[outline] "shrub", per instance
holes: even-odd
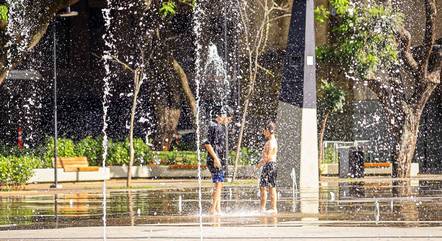
[[[75,145],[73,140],[66,138],[58,138],[57,148],[58,156],[61,157],[73,157],[78,156],[75,152]],[[46,147],[44,155],[44,162],[43,167],[53,167],[54,151],[54,137],[50,137],[46,143]]]
[[[198,163],[198,159],[197,152],[192,151],[184,151],[179,153],[182,155],[182,164],[189,165],[197,165]],[[205,152],[201,152],[201,160],[202,164],[205,164],[207,157],[207,153]]]
[[[197,152],[193,151],[160,151],[155,153],[155,157],[151,159],[159,159],[161,160],[161,164],[168,165],[197,165],[198,163],[198,159]],[[202,164],[205,164],[205,162],[207,155],[205,152],[201,152],[201,158]]]
[[[93,137],[89,136],[76,143],[74,151],[77,156],[83,156],[87,157],[90,166],[99,166],[101,165],[103,149],[102,146],[102,138],[98,138],[94,139]]]
[[[109,141],[109,151],[107,159],[107,165],[128,165],[129,161],[129,142],[127,138],[124,142],[118,141]],[[134,144],[135,156],[133,165],[138,165],[145,164],[151,160],[153,156],[152,153],[151,148],[146,144],[144,142],[141,138],[134,138]]]
[[[324,151],[324,158],[322,162],[324,164],[329,164],[338,163],[338,156],[336,152],[336,151],[333,146],[327,146]]]
[[[59,157],[72,157],[77,156],[75,152],[75,145],[73,140],[66,138],[58,138],[57,141],[57,153]],[[43,155],[43,160],[44,162],[42,166],[48,168],[54,166],[52,165],[54,158],[54,138],[52,137],[46,141],[45,150],[45,151]]]
[[[109,166],[118,165],[123,165],[123,164],[127,165],[129,161],[129,154],[128,145],[124,145],[127,143],[123,142],[113,141],[109,140],[108,145],[108,155],[106,161],[106,165],[111,165]]]
[[[19,157],[15,156],[0,156],[0,184],[2,187],[7,189],[20,187],[25,184],[32,177],[33,173],[33,169],[38,167],[40,161],[38,158],[30,156],[23,156]]]
[[[134,138],[134,144],[135,156],[134,165],[147,164],[152,161],[152,159],[153,157],[151,148],[140,138]],[[127,143],[127,144],[129,148],[129,143]]]
[[[250,148],[244,147],[241,148],[239,163],[238,161],[238,165],[252,165],[257,163],[260,159],[260,155],[257,151]],[[232,150],[229,154],[229,158],[234,162],[236,155],[236,151]]]

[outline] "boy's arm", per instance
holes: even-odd
[[[204,146],[207,151],[214,161],[214,166],[217,168],[221,168],[221,163],[213,148],[211,144],[207,143]]]
[[[267,145],[264,147],[262,159],[260,161],[257,165],[256,167],[259,168],[269,162],[271,158],[277,154],[277,147],[273,145],[269,144],[271,145]]]
[[[264,147],[263,154],[261,159],[256,166],[257,170],[258,169],[266,164],[269,158],[268,157],[268,148],[269,150],[267,143]]]

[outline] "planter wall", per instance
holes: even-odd
[[[332,164],[322,164],[320,165],[321,175],[338,175],[339,173],[339,168],[338,164],[334,163],[330,163]]]
[[[197,168],[187,169],[169,168],[169,166],[159,166],[134,166],[132,169],[132,177],[135,178],[196,178],[198,174]],[[91,181],[102,181],[102,168],[94,172],[66,172],[61,168],[57,168],[58,182],[68,182]],[[27,183],[49,183],[54,181],[54,169],[50,168],[45,169],[34,169],[34,175]],[[106,180],[113,178],[127,178],[127,166],[111,166],[106,168]],[[255,178],[258,176],[254,166],[239,166],[237,178]],[[210,178],[211,174],[205,166],[202,170],[202,178]],[[233,166],[229,166],[230,173],[233,171]]]
[[[150,167],[146,166],[133,166],[131,170],[132,174],[132,177],[137,178],[148,178],[152,176],[151,172],[152,172]],[[127,176],[127,166],[111,166],[109,167],[110,171],[110,178],[126,178]]]
[[[169,167],[169,166],[156,165],[154,166],[134,166],[132,169],[132,177],[135,178],[190,178],[197,177],[198,173],[196,166],[193,168],[185,169]],[[110,166],[110,178],[127,178],[127,167],[121,166]],[[246,178],[255,177],[255,170],[253,166],[238,166],[238,178]],[[202,178],[210,178],[211,176],[210,172],[208,171],[206,167],[202,167]],[[233,166],[229,166],[229,170],[233,171]]]
[[[339,168],[338,164],[321,164],[320,169],[321,167],[321,175],[338,175],[339,173]],[[392,169],[392,167],[388,167],[382,168],[377,167],[375,168],[365,168],[365,174],[368,175],[391,175]],[[419,163],[411,163],[411,165],[410,176],[413,177],[417,176],[419,173]]]
[[[152,168],[151,166],[152,173],[152,177],[159,178],[184,178],[197,177],[198,173],[198,169],[172,169],[167,166],[153,166]],[[205,168],[206,169],[202,169],[202,177],[210,177],[210,172]]]
[[[88,172],[64,172],[64,168],[57,168],[57,180],[60,182],[67,182],[90,181],[98,181],[103,180],[103,169],[100,167],[98,171]],[[34,174],[30,180],[26,183],[37,183],[54,182],[54,168],[47,168],[45,169],[34,169]],[[110,171],[107,167],[105,171],[106,175],[106,180],[110,180]]]

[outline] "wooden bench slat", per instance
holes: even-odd
[[[366,168],[375,167],[390,167],[391,165],[391,163],[389,162],[380,162],[378,163],[364,163],[364,167]]]
[[[85,167],[78,167],[78,170],[81,171],[98,171],[99,169],[99,167],[92,166],[89,166]]]
[[[89,171],[98,171],[100,167],[90,167],[88,162],[87,157],[58,157],[56,163],[57,168],[63,168],[65,172],[70,172]]]

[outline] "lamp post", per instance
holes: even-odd
[[[57,17],[70,17],[77,16],[79,12],[73,11],[72,12],[69,5],[64,12],[57,14],[54,21],[53,34],[53,89],[53,93],[54,115],[54,170],[54,183],[49,187],[54,188],[62,188],[62,185],[58,183],[57,163],[58,153],[58,130],[57,107],[57,55],[56,57],[57,38],[56,34],[57,28]]]

